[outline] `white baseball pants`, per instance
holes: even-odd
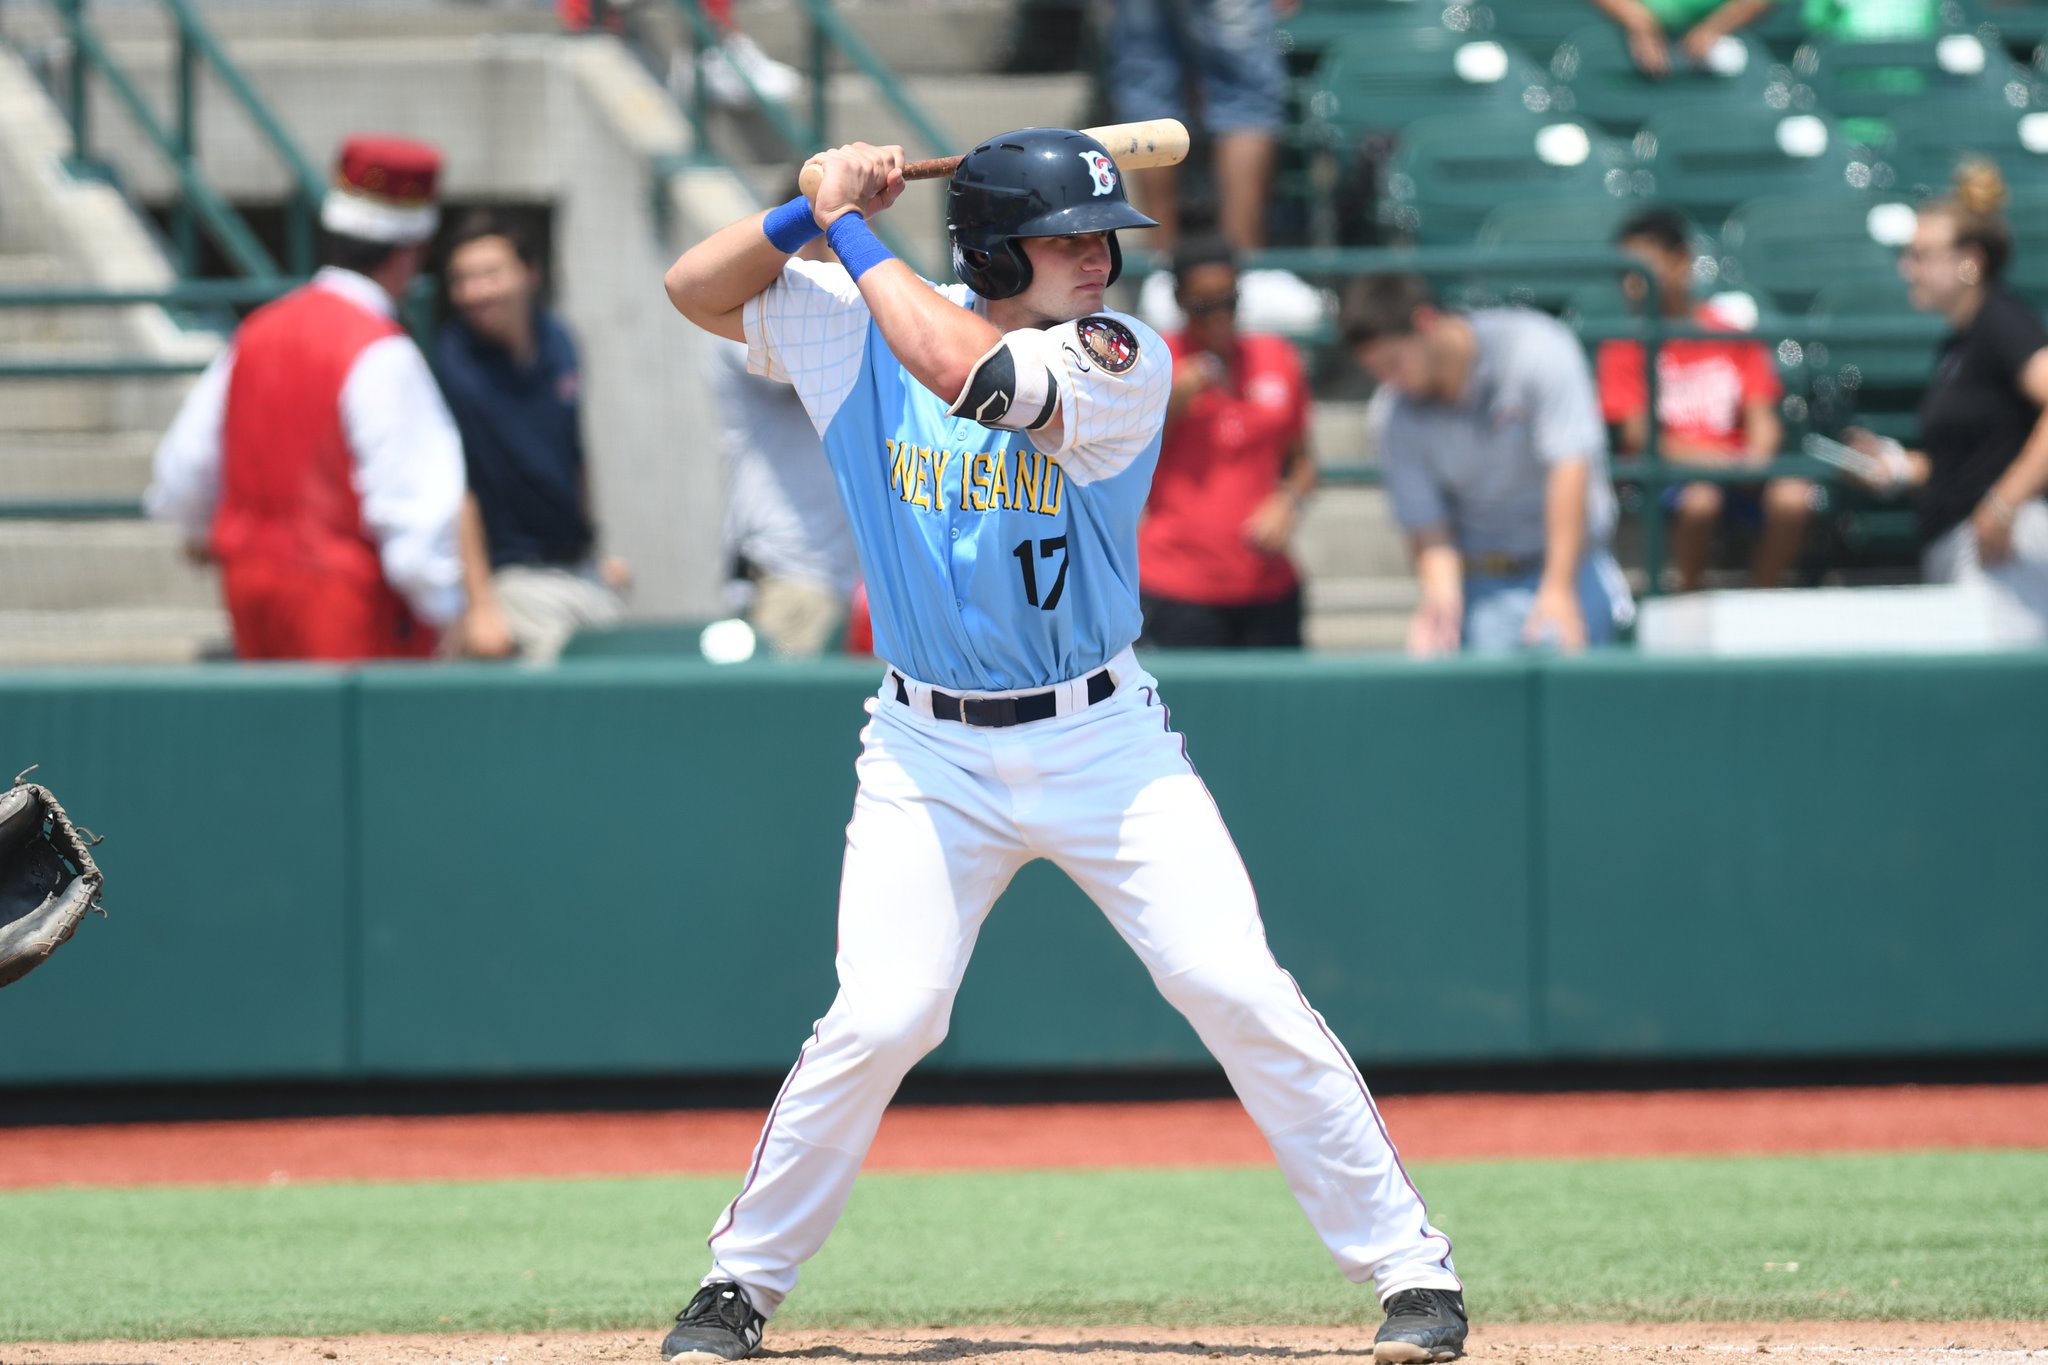
[[[1019,867],[1037,856],[1053,861],[1090,895],[1215,1056],[1274,1152],[1298,1201],[1348,1279],[1375,1282],[1380,1299],[1413,1287],[1457,1288],[1448,1239],[1432,1227],[1353,1061],[1268,949],[1249,876],[1149,677],[1128,650],[1110,663],[1119,687],[1101,703],[1011,728],[977,728],[929,717],[928,688],[910,683],[913,705],[898,703],[891,679],[867,705],[857,799],[847,835],[839,906],[838,995],[801,1052],[769,1115],[743,1188],[714,1225],[712,1279],[741,1283],[759,1312],[773,1314],[841,1215],[860,1164],[905,1073],[944,1038],[953,1001],[984,917]]]

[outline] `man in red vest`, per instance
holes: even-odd
[[[434,199],[441,161],[434,147],[398,137],[349,138],[321,212],[323,268],[309,284],[253,312],[195,387],[157,450],[150,515],[182,525],[195,549],[218,560],[238,658],[347,660],[424,657],[436,652],[441,630],[460,624],[460,644],[471,653],[508,653],[511,641],[491,595],[480,527],[466,505],[461,438],[420,351],[396,321],[396,303],[418,271],[439,218]]]

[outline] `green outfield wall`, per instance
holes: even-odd
[[[871,664],[745,665],[626,659],[523,668],[283,668],[0,675],[0,761],[40,773],[105,841],[111,919],[92,919],[55,962],[0,995],[0,1086],[142,1081],[741,1074],[782,1070],[831,997],[836,877]],[[1275,952],[1365,1064],[2048,1051],[2048,654],[1964,659],[1667,662],[1640,658],[1427,664],[1316,656],[1161,656],[1155,671],[1252,873]],[[946,1041],[926,1066],[967,1071],[1206,1067],[1205,1053],[1089,903],[1052,867],[1024,871],[989,919]]]

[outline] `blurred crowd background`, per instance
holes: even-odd
[[[1196,136],[1186,165],[1131,173],[1133,199],[1162,226],[1128,236],[1116,304],[1157,328],[1175,355],[1175,385],[1140,551],[1148,646],[1446,652],[2013,647],[2048,634],[2048,330],[2048,4],[2017,0],[985,0],[0,0],[0,665],[276,657],[574,658],[650,652],[801,656],[866,648],[859,570],[810,425],[789,390],[746,374],[744,349],[697,336],[661,299],[660,268],[706,230],[787,197],[810,149],[858,137],[936,156],[1006,128],[1180,117]],[[237,587],[205,458],[237,326],[322,266],[371,282],[424,361],[438,398],[337,372],[324,401],[354,452],[352,493],[397,627],[350,635],[324,568],[285,592],[284,628],[249,627],[250,579]],[[335,193],[386,196],[377,137],[428,150],[418,231],[334,219]],[[881,227],[924,274],[948,280],[940,190],[913,188]],[[363,412],[420,403],[386,440],[385,475],[369,473]],[[298,413],[235,438],[319,457]]]

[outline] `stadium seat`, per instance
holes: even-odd
[[[1727,109],[1708,119],[1678,108],[1656,116],[1635,141],[1638,163],[1648,175],[1642,194],[1681,207],[1701,222],[1721,222],[1739,203],[1765,195],[1820,196],[1867,192],[1875,172],[1869,156],[1854,152],[1837,127],[1822,114],[1781,114],[1765,109],[1745,113]]]
[[[1549,112],[1553,98],[1546,73],[1515,47],[1441,27],[1379,30],[1345,39],[1327,53],[1316,73],[1306,109],[1327,147],[1349,149],[1363,135],[1400,129],[1412,120],[1446,114],[1482,112],[1528,121]]]
[[[1645,75],[1637,66],[1618,25],[1601,23],[1576,30],[1555,49],[1549,65],[1553,80],[1571,94],[1571,112],[1624,135],[1632,134],[1660,112],[1675,108],[1705,106],[1765,108],[1775,92],[1780,108],[1790,100],[1791,76],[1758,42],[1740,35],[1722,37],[1705,65],[1695,66],[1676,56],[1672,71],[1661,79]]]
[[[1989,25],[2010,48],[2022,52],[2030,52],[2048,39],[2048,4],[2040,0],[1962,0],[1963,11],[1969,26]]]
[[[1627,147],[1576,121],[1524,121],[1493,116],[1452,115],[1420,120],[1404,129],[1386,177],[1381,210],[1389,226],[1426,244],[1469,241],[1487,215],[1505,201],[1624,198],[1634,189]]]
[[[1894,143],[1886,155],[1895,167],[1902,187],[1938,192],[1947,185],[1959,160],[1972,155],[1991,157],[2012,183],[2048,183],[2048,94],[2027,70],[2013,65],[2002,82],[1961,89],[1932,91],[1899,108],[1889,121]]]
[[[1809,315],[1816,319],[1838,319],[1885,326],[1888,334],[1855,340],[1816,340],[1809,336],[1799,337],[1812,378],[1813,423],[1818,430],[1831,431],[1856,424],[1905,441],[1916,436],[1918,407],[1932,368],[1938,339],[1946,327],[1944,320],[1912,311],[1904,282],[1895,272],[1888,278],[1832,286],[1817,295]]]
[[[1474,11],[1474,30],[1516,43],[1546,65],[1556,48],[1567,36],[1586,25],[1592,6],[1585,0],[1493,0],[1492,4],[1476,7]]]
[[[1310,68],[1330,49],[1357,35],[1403,28],[1444,28],[1444,0],[1365,0],[1361,3],[1303,2],[1295,13],[1277,22],[1276,33],[1291,70],[1298,72]]]
[[[1768,197],[1745,202],[1728,217],[1720,237],[1728,258],[1727,279],[1767,298],[1776,309],[1787,312],[1804,312],[1820,292],[1832,289],[1881,288],[1898,283],[1897,252],[1911,238],[1915,222],[1913,206],[1897,199],[1831,193],[1821,197]]]
[[[1632,199],[1604,196],[1599,198],[1520,202],[1501,205],[1488,213],[1478,228],[1474,244],[1508,251],[1536,248],[1599,250],[1610,246],[1621,223],[1644,205]],[[1516,301],[1553,311],[1565,308],[1596,277],[1586,272],[1541,271],[1494,279],[1508,279],[1508,293]],[[1603,281],[1614,272],[1601,272]]]
[[[1793,74],[1810,86],[1821,108],[1847,123],[1850,136],[1882,146],[1901,122],[1897,117],[1901,105],[1939,95],[1998,101],[2012,76],[2012,64],[2003,49],[1969,33],[1954,32],[1926,40],[1816,43],[1802,47],[1793,62]]]

